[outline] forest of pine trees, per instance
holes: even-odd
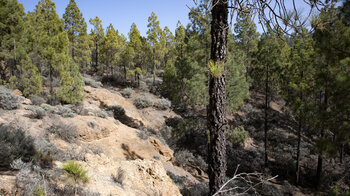
[[[175,32],[172,32],[158,20],[156,13],[150,13],[147,26],[148,30],[145,36],[141,35],[136,24],[131,22],[130,32],[126,35],[121,34],[111,23],[108,27],[103,27],[101,19],[97,16],[88,20],[93,28],[88,33],[87,24],[75,1],[70,0],[62,17],[57,14],[55,5],[52,0],[39,0],[34,11],[25,13],[23,6],[16,0],[0,0],[0,84],[12,89],[19,89],[25,97],[37,96],[48,97],[49,104],[75,104],[84,100],[83,76],[87,74],[101,76],[116,77],[127,85],[140,86],[140,78],[148,76],[153,78],[153,85],[159,85],[156,81],[156,74],[162,70],[162,84],[158,87],[162,94],[180,108],[190,109],[194,111],[205,109],[209,104],[208,120],[218,121],[224,126],[211,128],[217,130],[221,139],[225,141],[224,134],[225,120],[214,118],[211,114],[224,111],[229,115],[235,114],[250,96],[250,91],[257,91],[264,96],[264,124],[261,131],[264,132],[265,166],[268,168],[270,119],[269,102],[276,98],[283,98],[287,106],[294,114],[298,124],[297,134],[298,142],[295,148],[295,184],[299,183],[300,162],[303,158],[300,153],[300,141],[303,136],[315,141],[318,154],[317,167],[314,168],[316,182],[321,179],[324,159],[334,158],[341,164],[349,146],[350,136],[350,28],[349,1],[343,1],[339,7],[334,5],[324,7],[311,21],[312,28],[301,27],[293,29],[287,35],[277,27],[266,28],[265,32],[259,33],[252,17],[248,14],[240,13],[234,25],[225,32],[213,33],[227,33],[227,55],[223,59],[212,46],[213,35],[212,20],[219,19],[211,16],[210,4],[209,0],[202,0],[189,13],[189,25],[178,22]],[[223,168],[209,167],[209,175],[216,175],[221,170],[226,170],[226,163],[217,163],[218,155],[209,157],[209,165],[218,164]],[[226,102],[220,102],[221,97],[210,97],[209,92],[221,85],[225,85]],[[209,156],[218,148],[215,143],[218,135],[210,135]],[[211,182],[210,187],[214,187],[211,193],[217,192],[217,187],[224,182]],[[225,104],[218,112],[212,110],[220,107],[214,104]]]

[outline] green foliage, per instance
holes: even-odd
[[[239,126],[241,127],[236,127],[235,129],[227,131],[226,133],[226,137],[227,141],[230,141],[233,145],[240,146],[244,145],[245,142],[248,137],[248,132],[243,128],[245,127]]]
[[[119,34],[118,30],[115,30],[112,24],[111,24],[107,27],[107,31],[101,51],[102,53],[102,62],[106,65],[106,69],[110,69],[111,70],[107,70],[113,74],[113,70],[115,69],[118,64],[118,61],[120,61],[122,50],[124,46],[122,45],[124,44],[122,39]]]
[[[33,95],[38,94],[42,92],[42,78],[38,69],[32,62],[33,61],[29,58],[25,58],[27,59],[22,60],[21,66],[19,66],[20,73],[22,73],[22,74],[17,82],[18,82],[16,86],[22,92],[24,96],[29,97]]]
[[[82,165],[77,162],[73,160],[72,160],[63,164],[63,168],[67,173],[71,175],[75,182],[82,181],[80,182],[87,183],[89,180],[89,178],[87,174],[87,170],[84,169]]]
[[[39,188],[35,186],[34,191],[34,196],[45,196],[45,190],[41,188]]]
[[[216,77],[216,78],[221,76],[223,71],[224,65],[224,63],[222,62],[215,62],[211,60],[210,60],[208,64],[208,66],[209,72],[212,77]]]
[[[237,49],[234,51],[229,51],[228,58],[226,65],[226,94],[227,98],[226,107],[227,111],[232,113],[236,112],[239,108],[239,107],[243,105],[245,100],[249,98],[249,90],[250,84],[247,80],[247,77],[245,77],[246,71],[246,66],[244,65],[244,61],[242,58],[243,54],[242,50]]]
[[[79,68],[77,64],[72,60],[71,59],[70,66],[68,72],[64,72],[64,74],[62,78],[61,87],[57,90],[56,95],[56,96],[61,102],[71,104],[75,104],[82,101],[84,97],[84,90],[82,86],[83,84],[83,79],[79,71]]]
[[[100,66],[99,63],[102,56],[101,49],[102,51],[102,47],[101,46],[103,43],[105,35],[104,30],[102,25],[102,21],[96,16],[93,20],[92,17],[89,21],[93,28],[91,31],[90,35],[92,40],[93,40],[92,53],[92,58],[94,61],[94,68],[96,72],[97,70],[101,72],[103,67]]]
[[[163,31],[160,27],[156,15],[153,11],[148,19],[148,23],[147,27],[148,27],[147,35],[147,39],[150,45],[153,57],[152,60],[153,69],[152,67],[153,75],[155,78],[155,73],[157,68],[159,68],[164,59],[164,57],[166,53],[166,42],[167,44],[166,36]]]
[[[90,53],[89,42],[89,38],[87,34],[87,25],[84,18],[77,5],[75,0],[70,0],[70,1],[65,10],[63,17],[65,25],[64,29],[65,29],[68,35],[69,41],[70,54],[75,63],[79,65],[81,71],[85,72],[89,70],[89,60]]]

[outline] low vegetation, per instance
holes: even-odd
[[[34,141],[32,137],[28,136],[26,136],[24,131],[20,129],[16,129],[9,126],[0,124],[0,170],[3,169],[9,169],[13,161],[19,158],[24,162],[28,162],[32,160],[36,153],[36,151],[34,145]]]
[[[145,94],[143,94],[139,95],[133,102],[135,106],[139,109],[143,109],[148,107],[152,107],[153,105],[154,104],[152,99]]]
[[[19,98],[18,96],[12,93],[11,92],[10,90],[3,86],[0,86],[0,107],[7,110],[12,110],[18,108],[19,106],[18,100]]]

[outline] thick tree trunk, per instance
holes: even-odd
[[[226,101],[225,88],[225,73],[223,67],[222,75],[215,77],[210,75],[209,86],[209,104],[207,110],[207,114],[208,128],[210,132],[210,138],[208,150],[208,157],[209,167],[208,171],[209,175],[209,195],[215,194],[224,183],[226,170],[226,150],[225,131],[227,122],[225,118],[225,105]],[[211,49],[211,59],[215,62],[226,62],[227,52],[227,44],[228,24],[227,20],[228,16],[228,1],[222,0],[213,0],[212,16],[211,29],[212,42]]]

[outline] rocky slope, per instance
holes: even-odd
[[[129,99],[125,98],[118,93],[119,89],[114,88],[106,89],[101,87],[97,88],[85,86],[86,97],[81,105],[51,106],[43,103],[39,106],[33,105],[29,99],[18,96],[19,104],[18,109],[8,110],[0,109],[0,124],[11,130],[19,129],[24,131],[26,136],[33,138],[33,144],[37,153],[45,154],[52,159],[52,166],[48,167],[39,166],[41,159],[27,163],[19,159],[15,159],[10,171],[0,171],[0,193],[26,195],[31,195],[40,189],[45,191],[49,195],[68,195],[73,194],[75,185],[62,168],[62,164],[69,160],[75,160],[83,166],[88,172],[89,182],[85,184],[77,184],[78,195],[180,195],[180,191],[171,178],[167,175],[167,171],[188,179],[193,183],[199,182],[191,174],[179,167],[173,165],[174,153],[157,135],[156,130],[163,126],[166,119],[177,115],[170,110],[158,110],[152,107],[137,109],[133,104],[133,99],[139,92],[135,92]],[[155,95],[147,94],[151,98],[156,99]],[[149,130],[154,130],[150,134]]]

